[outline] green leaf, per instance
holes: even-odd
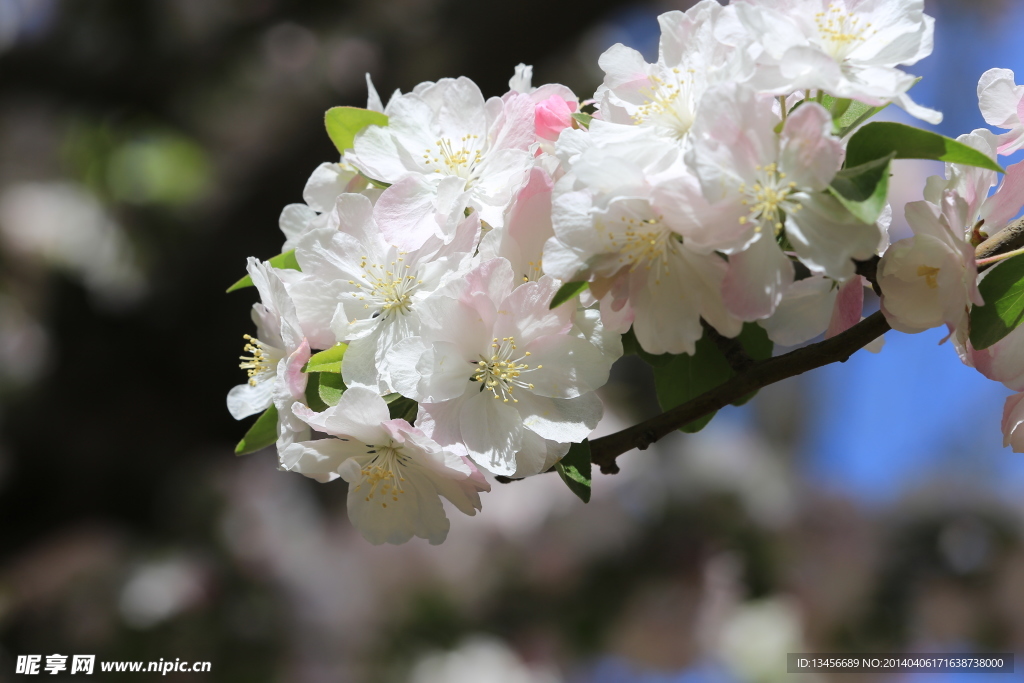
[[[362,130],[370,125],[388,126],[388,117],[382,113],[354,107],[342,106],[329,109],[325,114],[325,125],[330,138],[340,153],[348,149],[352,149],[355,136]]]
[[[1024,255],[1009,258],[995,266],[980,280],[979,289],[985,302],[984,306],[973,306],[970,314],[970,340],[974,348],[979,350],[987,348],[1004,338],[1024,321]]]
[[[389,411],[392,419],[404,419],[412,425],[415,421],[418,411],[418,402],[403,396],[400,396],[388,403]]]
[[[579,123],[583,127],[589,129],[590,124],[594,117],[590,115],[581,112],[571,113],[571,117]]]
[[[706,333],[697,343],[694,356],[685,354],[654,356],[658,364],[654,366],[656,391],[660,406],[665,411],[689,401],[715,388],[735,375],[726,358]],[[738,338],[745,351],[754,361],[763,360],[771,356],[773,345],[764,329],[753,323],[746,323]],[[702,430],[714,417],[713,413],[679,428],[683,432],[692,433]],[[753,393],[735,402],[739,405],[753,398]]]
[[[770,339],[766,330],[758,324],[752,323],[746,323],[738,338],[746,353],[755,361],[764,360],[771,357],[774,349],[774,344]],[[732,403],[739,407],[752,399],[759,392],[755,391]]]
[[[844,137],[852,130],[887,107],[888,104],[880,106],[872,106],[856,100],[836,98],[824,93],[821,104],[828,109],[833,116],[834,132],[840,137]]]
[[[837,173],[828,191],[845,206],[852,214],[865,223],[874,223],[881,214],[886,205],[890,172],[890,165],[894,152],[886,156],[852,168],[844,168]]]
[[[655,370],[655,381],[657,398],[660,406],[665,411],[687,402],[727,381],[734,374],[726,359],[706,334],[696,343],[696,351],[694,355],[681,354],[672,356],[671,361]],[[680,431],[691,433],[698,432],[708,424],[716,413],[712,413],[681,427]]]
[[[553,309],[574,298],[588,288],[588,281],[575,281],[565,283],[561,286],[552,299],[549,309]]]
[[[270,265],[279,269],[284,269],[301,270],[301,269],[295,257],[294,249],[270,258],[269,261]],[[228,293],[240,289],[252,286],[254,283],[248,274],[229,287],[226,291]]]
[[[332,406],[337,405],[342,395],[347,388],[343,380],[341,375],[331,372],[324,372],[322,373],[313,373],[319,378],[318,391],[320,399],[328,406]]]
[[[834,125],[837,135],[841,138],[847,135],[856,128],[889,106],[888,104],[880,106],[871,106],[858,101],[851,101],[850,105],[838,119],[834,119]]]
[[[305,392],[305,404],[312,410],[316,412],[321,412],[331,407],[321,398],[320,387],[321,373],[311,373],[307,375],[307,382]]]
[[[235,449],[235,455],[243,455],[252,453],[275,443],[277,439],[277,433],[278,413],[275,405],[271,405],[267,410],[263,412],[246,433]]]
[[[979,167],[1000,172],[1004,171],[996,162],[978,150],[939,134],[894,122],[873,122],[861,127],[849,140],[845,166],[852,168],[894,153],[896,159],[930,159]]]
[[[304,365],[301,370],[308,373],[335,373],[340,374],[343,357],[347,349],[347,344],[340,343],[330,348],[312,355]]]
[[[585,503],[590,502],[592,479],[591,452],[589,443],[586,439],[581,443],[573,443],[568,452],[555,466],[556,470],[572,492]]]

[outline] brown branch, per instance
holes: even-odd
[[[642,450],[684,425],[710,414],[763,387],[834,362],[844,362],[854,353],[890,329],[881,312],[877,312],[839,335],[776,357],[757,362],[752,361],[736,340],[727,339],[702,321],[704,328],[738,374],[718,387],[670,410],[626,429],[591,441],[591,461],[600,467],[602,473],[613,474],[619,471],[616,461],[618,456],[635,448]],[[1024,217],[1012,223],[979,245],[976,250],[976,259],[982,259],[1024,247]],[[876,276],[878,257],[856,263],[858,274],[864,275],[878,292]]]
[[[1011,223],[1003,229],[980,244],[976,249],[975,257],[979,260],[1024,247],[1024,217]]]
[[[739,374],[712,390],[654,417],[626,429],[591,441],[591,461],[600,466],[602,473],[613,474],[619,471],[616,461],[618,456],[635,448],[642,450],[684,425],[710,414],[763,387],[834,362],[844,362],[854,353],[890,329],[881,312],[877,312],[839,335],[776,357],[747,364],[744,372],[738,369],[723,344],[736,342],[723,337],[705,323],[705,328]],[[1024,218],[1015,221],[979,245],[976,250],[976,258],[981,259],[1024,247]],[[877,288],[875,279],[878,257],[856,264],[858,273],[865,276]]]
[[[616,457],[634,448],[642,450],[682,426],[722,408],[758,389],[816,368],[836,362],[844,362],[854,353],[890,329],[882,314],[877,312],[844,332],[829,339],[798,349],[786,354],[753,363],[745,373],[736,376],[705,394],[624,430],[590,441],[592,463],[599,465],[602,473],[611,474],[618,472]]]
[[[702,318],[701,323],[705,333],[723,355],[731,368],[738,374],[745,372],[755,363],[741,343],[737,338],[729,338],[724,336]]]

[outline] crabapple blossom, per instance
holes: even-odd
[[[529,96],[514,92],[505,99],[493,98],[485,102],[480,89],[465,77],[420,84],[411,93],[392,97],[385,110],[389,118],[388,126],[369,126],[356,136],[353,151],[345,153],[345,160],[371,179],[393,185],[410,176],[409,185],[401,192],[392,187],[384,192],[379,201],[394,219],[384,229],[389,240],[405,249],[418,248],[438,230],[428,199],[434,194],[463,196],[466,206],[478,210],[482,219],[492,226],[500,226],[502,213],[517,189],[525,180],[533,161],[527,147],[534,141],[534,104]]]
[[[388,392],[386,365],[392,347],[401,339],[419,334],[421,321],[420,302],[447,282],[458,277],[459,271],[466,267],[479,233],[479,219],[475,213],[461,219],[449,244],[432,237],[418,249],[405,251],[386,241],[369,200],[361,195],[345,194],[339,198],[326,227],[309,233],[300,240],[296,249],[296,258],[302,267],[302,275],[291,276],[289,290],[305,330],[320,330],[316,346],[327,349],[337,341],[349,342],[342,369],[346,385],[369,386]]]
[[[975,232],[983,227],[992,234],[1005,227],[1024,205],[1024,161],[1007,168],[1001,184],[993,194],[989,191],[999,182],[997,173],[990,169],[947,163],[945,177],[933,176],[927,179],[923,198],[939,207],[944,192],[948,190],[956,193],[966,204],[966,222],[963,226],[965,239],[972,240]],[[995,157],[997,138],[989,130],[979,129],[969,134],[960,136],[957,140],[991,157]]]
[[[897,66],[914,64],[931,53],[933,48],[934,19],[923,13],[923,0],[735,0],[732,4],[739,24],[747,33],[743,37],[731,24],[719,29],[719,37],[732,44],[755,45],[758,51],[756,72],[750,83],[762,92],[781,95],[808,89],[820,90],[839,98],[852,98],[874,106],[895,103],[913,116],[934,124],[941,122],[942,114],[913,102],[906,92],[917,82],[915,77],[900,70]]]
[[[914,232],[913,237],[900,240],[889,247],[878,264],[878,283],[882,292],[881,309],[889,323],[896,330],[907,333],[916,333],[945,324],[956,329],[966,317],[969,305],[984,305],[977,286],[977,268],[975,264],[974,248],[961,237],[959,227],[966,219],[966,203],[952,191],[945,191],[941,209],[924,200],[907,204],[905,216]]]
[[[1010,256],[1016,228],[1005,229],[1024,206],[1024,161],[1003,170],[993,159],[1024,147],[1024,89],[1005,68],[986,71],[977,89],[984,120],[1009,132],[974,131],[955,140],[896,124],[866,125],[853,137],[838,134],[891,102],[932,123],[941,117],[906,95],[916,78],[900,70],[931,53],[933,23],[918,0],[700,0],[688,9],[661,14],[658,61],[618,43],[599,56],[604,80],[591,99],[558,84],[533,85],[533,68],[519,63],[504,95],[487,99],[469,78],[445,78],[393,94],[385,107],[367,75],[367,108],[387,118],[342,106],[331,111],[332,136],[340,150],[355,135],[339,162],[317,166],[297,203],[286,206],[279,221],[286,253],[266,263],[249,258],[247,270],[260,297],[242,365],[250,380],[228,393],[228,409],[238,419],[276,407],[276,431],[259,419],[240,444],[247,453],[275,442],[280,466],[324,483],[345,478],[352,524],[372,543],[403,543],[415,536],[440,544],[450,529],[441,497],[469,516],[481,508],[479,493],[490,489],[483,475],[527,477],[554,470],[586,501],[586,458],[609,473],[625,447],[644,446],[681,426],[704,424],[713,410],[741,400],[749,391],[864,348],[877,352],[885,329],[914,333],[946,324],[962,361],[1013,390],[1024,392],[1024,333],[1011,318],[1020,285],[992,294],[1018,271],[979,284],[978,268]],[[604,410],[598,394],[625,343],[658,372],[659,385],[691,390],[695,381],[714,389],[627,430],[590,441]],[[890,244],[887,163],[905,157],[946,160],[945,176],[928,178],[921,198],[904,206],[913,235]],[[1024,393],[1007,398],[1002,423],[1005,444],[1024,453]],[[767,358],[767,344],[736,337],[756,324],[779,346],[798,346],[820,337],[838,339]],[[881,294],[881,311],[864,320],[867,287]],[[690,354],[692,360],[652,359],[651,354]],[[708,372],[696,381],[690,368]]]
[[[640,345],[650,353],[693,353],[696,342],[702,335],[701,316],[726,336],[734,337],[741,331],[741,322],[726,312],[722,302],[721,288],[729,266],[720,256],[691,250],[650,199],[638,197],[613,198],[604,207],[599,195],[587,190],[562,192],[554,201],[552,217],[555,235],[545,244],[544,272],[565,281],[591,279],[590,290],[600,302],[604,327],[624,332],[631,323]],[[642,176],[642,171],[622,160],[616,164],[610,160],[599,167],[611,175]]]
[[[748,321],[769,316],[779,304],[794,275],[793,266],[777,241],[783,234],[801,260],[811,271],[844,281],[854,276],[853,260],[870,258],[882,240],[878,225],[861,223],[825,191],[841,165],[842,145],[831,133],[831,115],[816,103],[806,103],[787,118],[780,134],[776,134],[771,98],[758,95],[746,85],[721,85],[705,95],[687,159],[700,181],[705,197],[717,211],[708,214],[715,223],[743,227],[738,239],[725,252],[730,254],[728,275],[723,284],[724,302],[732,313]]]
[[[294,412],[310,426],[332,438],[294,443],[283,450],[281,460],[283,469],[294,471],[321,482],[342,478],[349,483],[347,504],[350,522],[373,544],[406,542],[415,535],[437,545],[446,538],[450,526],[439,497],[446,498],[465,514],[474,515],[481,507],[479,492],[491,489],[473,464],[441,447],[404,419],[391,419],[386,402],[374,391],[359,387],[347,389],[336,405],[318,414],[302,404],[295,404]]]
[[[503,259],[492,259],[475,268],[465,279],[465,288],[458,298],[440,295],[425,300],[421,335],[401,341],[395,346],[390,367],[392,384],[398,392],[419,402],[420,408],[430,416],[430,436],[443,445],[463,443],[474,461],[495,474],[509,475],[516,472],[517,453],[528,461],[547,458],[544,439],[564,443],[583,441],[597,424],[602,412],[601,402],[593,392],[607,381],[610,362],[592,343],[571,334],[573,310],[569,307],[547,308],[558,287],[549,276],[517,286],[510,264]]]
[[[638,51],[618,43],[601,55],[598,62],[606,76],[594,97],[599,101],[602,120],[614,123],[650,127],[665,139],[675,142],[684,140],[695,120],[697,107],[704,92],[715,83],[746,81],[752,74],[753,64],[744,52],[717,40],[714,35],[715,26],[720,16],[732,12],[714,0],[702,0],[685,12],[673,11],[658,16],[661,32],[658,61],[654,64],[647,63]]]
[[[307,377],[300,370],[310,356],[310,347],[302,333],[293,304],[277,271],[268,264],[249,257],[247,270],[261,297],[261,302],[253,305],[252,318],[257,328],[257,338],[246,334],[244,351],[250,355],[241,356],[240,368],[247,371],[248,381],[231,389],[227,397],[228,410],[236,420],[262,412],[274,404],[278,411],[278,445],[283,448],[296,439],[308,437],[308,428],[294,416],[291,410],[292,402],[303,399]]]
[[[314,170],[303,192],[304,203],[289,204],[284,207],[279,219],[279,227],[287,239],[282,247],[282,253],[294,249],[299,238],[311,230],[326,226],[328,214],[340,194],[347,192],[357,192],[366,188],[367,184],[365,180],[354,168],[342,163],[323,163]]]

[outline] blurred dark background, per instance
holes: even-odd
[[[361,539],[344,518],[346,488],[279,472],[269,450],[239,460],[232,449],[247,427],[229,418],[223,396],[244,377],[237,366],[254,290],[224,295],[250,255],[268,258],[281,250],[277,218],[284,205],[298,201],[315,166],[338,158],[322,127],[323,111],[334,105],[365,106],[367,72],[382,95],[446,76],[469,76],[487,96],[503,94],[517,62],[534,64],[534,84],[562,82],[587,99],[601,79],[597,55],[617,41],[656,57],[658,13],[692,3],[394,0],[351,2],[308,0],[0,0],[0,681],[16,680],[14,660],[22,654],[96,654],[99,660],[200,660],[213,662],[211,674],[170,674],[166,680],[261,681],[772,681],[784,679],[786,651],[1024,651],[1024,551],[1021,544],[1023,470],[999,443],[998,416],[1004,391],[960,367],[952,351],[928,335],[890,339],[884,352],[769,389],[746,408],[723,412],[708,429],[623,458],[623,474],[595,480],[595,500],[583,507],[554,476],[494,487],[479,518],[455,518],[446,544],[374,548]],[[939,26],[935,56],[915,69],[926,77],[914,97],[947,113],[941,132],[954,136],[982,124],[973,95],[977,77],[992,65],[1024,70],[1019,44],[1024,17],[1015,2],[927,2]],[[604,393],[608,432],[655,412],[649,369],[625,358]],[[900,171],[907,202],[936,167],[908,164]]]

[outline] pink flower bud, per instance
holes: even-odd
[[[571,115],[577,108],[577,103],[567,101],[553,94],[553,96],[535,105],[535,129],[538,137],[544,139],[553,141],[557,139],[562,130],[572,125]]]

